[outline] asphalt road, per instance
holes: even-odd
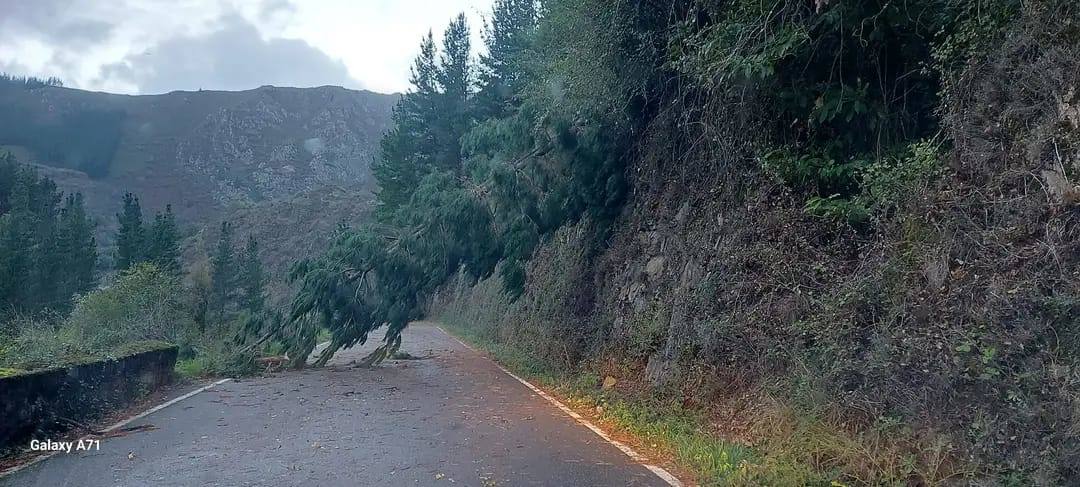
[[[62,453],[0,480],[2,486],[289,486],[302,484],[324,486],[667,486],[666,482],[482,357],[431,325],[412,325],[406,331],[403,348],[415,356],[432,356],[422,360],[389,361],[372,370],[348,365],[372,347],[340,352],[327,367],[223,383],[131,423],[154,425],[154,429],[102,440],[98,451]]]

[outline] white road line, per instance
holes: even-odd
[[[143,412],[114,424],[102,430],[108,432],[119,428],[153,413],[205,391],[215,386],[231,381],[231,378],[226,378],[214,382],[183,395],[161,404]]]
[[[519,377],[502,366],[489,358],[496,367],[557,407],[580,424],[586,427],[617,448],[633,460],[646,468],[673,487],[682,487],[683,485],[677,478],[663,468],[648,463],[648,459],[638,453],[626,444],[612,438],[602,430],[560,401],[531,383]],[[465,347],[486,358],[486,355],[448,332],[440,326],[436,326],[439,330]]]
[[[101,431],[108,432],[120,428],[134,421],[198,394],[216,386],[232,380],[231,378],[226,378],[214,382],[173,399],[147,410],[141,413],[116,423]],[[0,478],[10,475],[57,455],[60,451],[54,451],[34,458],[26,463],[12,467],[6,470],[0,472]],[[82,439],[87,438],[87,436],[79,438]]]

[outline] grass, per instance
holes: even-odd
[[[867,430],[857,431],[824,412],[805,411],[772,394],[732,398],[728,404],[721,399],[704,410],[691,410],[682,406],[680,394],[617,387],[603,391],[601,377],[586,369],[560,370],[531,355],[526,349],[493,339],[483,331],[456,325],[454,318],[442,321],[453,334],[489,353],[498,362],[556,395],[574,409],[588,412],[601,424],[632,438],[632,442],[661,458],[668,458],[683,471],[692,474],[698,483],[709,486],[733,485],[808,486],[835,487],[853,485],[943,485],[972,475],[968,467],[951,459],[953,451],[947,438],[928,434],[918,435],[894,421],[884,419]],[[725,434],[740,438],[739,443],[724,439]],[[716,412],[730,413],[721,421]],[[739,423],[734,431],[728,421]]]
[[[185,379],[196,379],[214,375],[214,367],[210,360],[205,356],[197,356],[188,359],[178,360],[175,365],[174,370],[179,377]]]
[[[139,340],[118,345],[95,351],[76,351],[65,349],[49,349],[35,350],[34,354],[20,353],[15,353],[0,355],[0,377],[4,377],[32,371],[74,366],[108,360],[116,360],[141,353],[173,347],[174,345],[158,340]]]
[[[727,442],[706,432],[708,427],[707,419],[699,414],[677,408],[671,408],[659,403],[629,400],[571,385],[575,399],[579,404],[602,408],[602,419],[628,433],[650,447],[671,455],[677,464],[694,472],[699,479],[708,484],[722,483],[729,480],[744,467],[752,463],[757,454],[747,446]]]
[[[582,318],[563,311],[574,302],[573,277],[564,270],[581,267],[577,260],[562,255],[582,246],[570,235],[534,258],[529,290],[517,301],[509,301],[497,277],[475,281],[459,276],[434,297],[428,311],[457,335],[490,353],[494,359],[564,399],[572,407],[596,412],[597,422],[633,438],[659,457],[668,458],[702,485],[837,486],[866,486],[949,485],[976,478],[979,469],[966,458],[960,439],[934,424],[917,424],[902,416],[854,414],[821,380],[819,368],[808,363],[792,368],[792,373],[738,386],[734,389],[698,395],[696,381],[709,372],[687,370],[689,381],[671,385],[675,390],[657,390],[642,376],[642,368],[657,345],[654,333],[655,324],[643,320],[655,315],[652,309],[634,314],[641,323],[630,322],[627,343],[606,343],[617,349],[607,355],[582,359],[562,352],[582,338],[565,334]],[[609,391],[601,387],[601,378],[609,375],[618,381]]]
[[[116,358],[124,357],[150,351],[164,349],[176,346],[160,340],[140,340],[142,341],[129,342],[115,347],[109,352],[108,356]]]
[[[569,373],[557,370],[535,359],[522,350],[489,339],[467,328],[446,324],[449,331],[466,341],[486,351],[497,361],[515,373],[526,377],[560,396],[575,409],[587,409],[606,425],[612,426],[616,431],[631,436],[636,442],[663,457],[671,457],[678,466],[691,472],[704,485],[727,485],[750,464],[756,456],[753,450],[744,446],[728,442],[708,432],[708,421],[703,415],[654,399],[624,397],[610,390],[604,391],[599,387],[600,377],[590,373]]]
[[[6,368],[0,367],[0,378],[8,377],[21,374],[25,372],[24,370],[13,368]]]

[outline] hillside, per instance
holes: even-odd
[[[452,20],[441,47],[425,38],[417,54],[413,89],[405,96],[374,172],[380,185],[378,223],[344,234],[323,257],[306,266],[290,313],[308,319],[289,330],[302,338],[289,355],[310,354],[320,322],[331,334],[318,360],[388,330],[372,361],[393,355],[410,320],[427,315],[474,340],[521,370],[596,397],[596,414],[628,428],[698,472],[704,485],[1077,485],[1080,475],[1080,213],[1079,6],[1076,1],[709,1],[551,0],[538,12],[531,1],[498,2],[476,92],[469,92],[465,20]]]
[[[249,215],[257,219],[240,225],[259,229],[264,223],[278,225],[284,221],[256,216],[274,214],[281,205],[296,205],[298,194],[316,194],[329,185],[368,194],[373,187],[369,168],[398,96],[328,86],[304,89],[266,86],[241,92],[210,91],[182,92],[141,96],[117,95],[50,86],[28,87],[12,83],[0,86],[0,146],[13,152],[20,160],[35,163],[64,190],[84,193],[90,213],[98,220],[98,241],[109,246],[123,193],[131,191],[140,196],[144,213],[151,214],[171,203],[182,225],[197,232],[207,223]],[[305,216],[305,225],[325,223],[328,229],[341,220],[351,221],[368,206],[368,197],[352,197]],[[270,263],[279,268],[296,256],[292,246],[278,248],[268,239],[266,252],[281,258]],[[277,225],[270,233],[280,235],[297,233]]]

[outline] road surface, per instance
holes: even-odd
[[[418,324],[406,329],[404,349],[425,360],[389,361],[373,370],[348,365],[373,347],[340,352],[327,367],[226,382],[135,421],[131,425],[149,424],[157,428],[101,440],[100,450],[57,455],[0,480],[1,486],[257,486],[288,485],[347,486],[667,486],[666,482],[479,355],[434,326]]]

